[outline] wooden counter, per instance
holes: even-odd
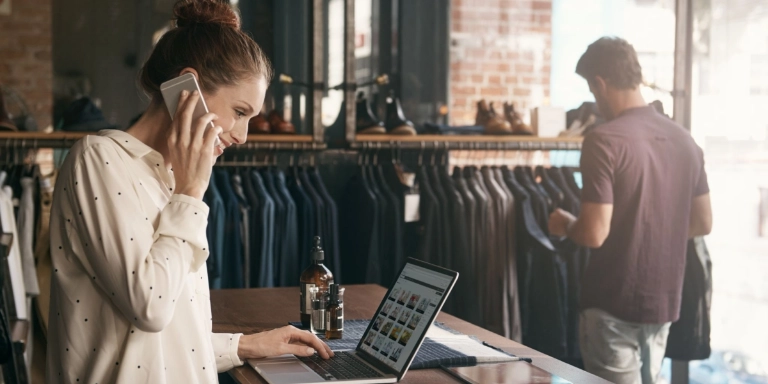
[[[299,287],[292,288],[272,288],[211,291],[211,301],[214,332],[253,333],[280,327],[291,321],[299,321]],[[471,335],[516,355],[533,358],[533,364],[547,371],[562,377],[574,383],[608,383],[608,382],[560,361],[545,355],[499,335],[495,334],[448,314],[440,313],[437,320],[458,331]],[[345,319],[366,319],[372,317],[387,290],[377,285],[346,286],[345,299]],[[458,383],[456,379],[439,369],[409,370],[401,383]],[[241,383],[265,383],[253,369],[247,365],[229,371],[234,379]]]

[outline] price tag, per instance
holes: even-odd
[[[404,202],[404,219],[406,223],[412,222],[416,222],[420,220],[420,209],[419,211],[420,203],[420,194],[406,194]]]

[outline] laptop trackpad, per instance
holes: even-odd
[[[290,382],[315,382],[322,381],[322,378],[317,374],[295,360],[294,362],[267,364],[260,364],[258,367],[262,374],[266,376],[273,377],[281,381]]]
[[[293,362],[291,363],[287,362],[285,363],[263,364],[259,364],[259,369],[266,374],[274,375],[277,374],[287,374],[306,373],[310,373],[316,376],[314,372],[310,370],[303,365],[297,362]]]

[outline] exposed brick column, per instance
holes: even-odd
[[[52,25],[51,0],[12,0],[12,15],[0,15],[0,83],[10,87],[17,91],[27,104],[37,123],[39,131],[52,124],[52,88],[53,84],[52,53]]]
[[[497,104],[497,113],[502,111],[501,104],[505,101],[514,102],[528,123],[529,109],[541,105],[548,100],[551,65],[551,30],[552,0],[451,0],[452,11],[451,20],[451,48],[450,109],[451,123],[456,125],[473,124],[476,110],[476,102],[484,98]]]

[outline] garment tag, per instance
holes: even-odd
[[[420,220],[420,215],[419,211],[420,203],[420,195],[411,193],[405,195],[404,206],[405,210],[404,215],[404,219],[406,223],[412,222],[416,222]]]

